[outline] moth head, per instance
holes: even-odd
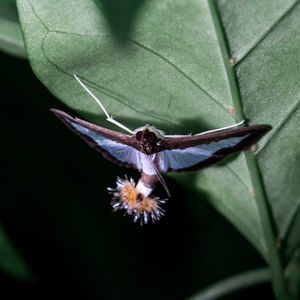
[[[135,135],[137,143],[140,144],[141,148],[148,154],[152,154],[154,151],[155,147],[159,145],[161,140],[160,137],[157,136],[155,132],[151,131],[150,131],[148,127],[146,127],[141,130],[137,131]]]
[[[133,131],[134,135],[135,134],[140,131],[143,131],[144,129],[148,129],[149,131],[154,133],[158,139],[163,140],[164,138],[165,133],[161,130],[157,129],[155,126],[151,126],[147,124],[146,125],[138,128]]]

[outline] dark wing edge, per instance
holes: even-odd
[[[245,139],[244,142],[247,141],[247,145],[250,144],[249,147],[258,140],[266,133],[271,129],[271,126],[265,125],[256,125],[254,126],[250,126],[232,130],[223,131],[221,132],[209,133],[201,135],[188,136],[176,138],[168,138],[164,140],[159,151],[177,149],[184,149],[190,147],[198,146],[204,144],[209,144],[213,142],[217,142],[224,139],[235,137],[239,137],[247,134],[251,135]],[[246,148],[240,150],[245,150],[247,147]]]
[[[116,164],[120,166],[124,166],[128,168],[133,168],[137,169],[135,165],[120,161],[113,156],[107,151],[100,146],[90,137],[80,132],[68,122],[65,120],[67,119],[78,124],[87,128],[95,133],[117,142],[131,146],[132,142],[124,143],[124,140],[132,139],[133,137],[101,127],[83,120],[78,118],[74,118],[62,111],[55,109],[50,109],[50,111],[54,113],[65,125],[68,128],[72,131],[87,143],[91,147],[103,155],[103,157]]]
[[[187,172],[194,172],[204,168],[208,167],[217,163],[223,160],[230,155],[248,149],[256,142],[265,134],[272,128],[267,125],[258,125],[256,126],[251,126],[225,132],[217,133],[208,134],[207,133],[208,137],[202,136],[197,136],[187,137],[187,139],[197,137],[199,138],[199,142],[195,145],[196,139],[193,140],[191,144],[189,141],[185,141],[185,148],[192,147],[188,145],[192,144],[195,146],[217,141],[215,137],[212,137],[212,135],[219,135],[222,133],[222,137],[220,139],[218,136],[218,140],[246,135],[247,134],[251,134],[235,146],[221,149],[213,153],[211,157],[192,166],[185,168],[177,170],[169,168],[168,172],[174,172],[178,173]],[[182,138],[174,138],[178,140],[182,139],[186,139],[186,137]],[[175,149],[183,149],[179,147]]]

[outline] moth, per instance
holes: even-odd
[[[230,129],[239,125],[243,122],[226,127],[203,132],[195,135],[165,135],[164,132],[152,126],[146,125],[138,128],[133,131],[111,117],[100,101],[84,84],[74,73],[75,79],[98,104],[106,115],[108,121],[116,125],[130,134],[126,134],[99,126],[78,118],[74,118],[62,111],[55,109],[50,109],[66,126],[78,135],[90,146],[99,152],[107,159],[120,166],[137,169],[142,174],[136,185],[133,179],[117,179],[117,188],[107,188],[113,195],[112,205],[114,210],[124,209],[129,215],[133,215],[135,223],[138,219],[142,223],[148,223],[149,219],[158,220],[165,213],[160,205],[168,200],[151,196],[157,182],[161,182],[169,198],[170,193],[161,173],[174,172],[178,173],[196,171],[208,167],[221,161],[231,154],[248,149],[266,133],[271,129],[265,125]]]

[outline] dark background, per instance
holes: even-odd
[[[17,248],[29,265],[36,278],[33,283],[16,279],[0,270],[0,296],[4,299],[69,299],[73,298],[92,299],[183,299],[222,278],[265,265],[260,256],[235,228],[205,201],[205,196],[192,194],[170,179],[166,178],[172,197],[165,206],[166,214],[159,222],[142,227],[120,212],[112,213],[110,198],[106,190],[107,186],[114,187],[117,176],[129,175],[138,180],[138,173],[114,165],[103,158],[71,132],[48,110],[53,107],[61,109],[72,115],[76,115],[50,94],[34,75],[27,61],[19,59],[0,53],[1,78],[1,159],[2,181],[0,207],[0,221]],[[270,286],[266,284],[233,294],[222,299],[251,299],[258,295],[264,299],[272,299]],[[157,191],[158,196],[164,191]]]

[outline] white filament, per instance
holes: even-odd
[[[111,115],[110,117],[108,113],[98,98],[90,91],[78,77],[77,77],[75,73],[74,76],[75,78],[83,88],[88,92],[101,108],[105,114],[107,118],[106,120],[114,124],[128,132],[132,134],[134,132],[127,127],[121,123],[113,119]]]

